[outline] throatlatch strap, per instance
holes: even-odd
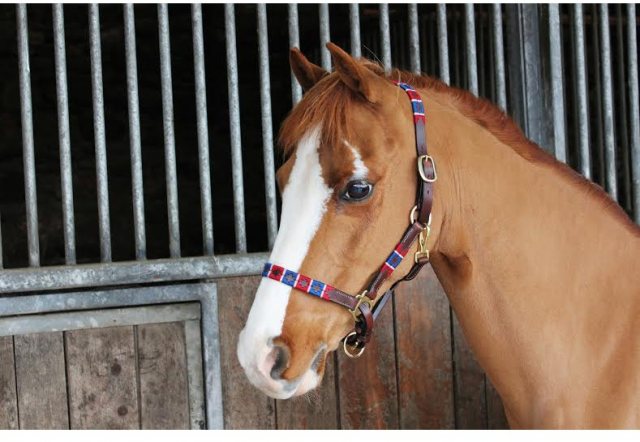
[[[405,91],[411,102],[415,132],[415,137],[418,165],[418,187],[416,197],[415,218],[404,233],[401,240],[388,257],[374,277],[365,292],[359,296],[353,296],[328,284],[275,264],[265,263],[262,276],[279,282],[316,297],[339,304],[349,309],[356,316],[356,310],[360,313],[356,320],[355,332],[348,335],[348,345],[361,348],[370,340],[374,322],[387,302],[393,294],[393,290],[400,281],[412,279],[429,259],[417,259],[408,274],[396,282],[391,289],[383,294],[377,304],[370,308],[382,285],[401,263],[416,240],[429,224],[433,198],[433,183],[436,179],[435,165],[432,158],[427,153],[424,105],[418,92],[406,83],[393,81],[396,85]],[[371,301],[361,302],[365,295]]]

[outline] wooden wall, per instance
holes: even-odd
[[[452,314],[447,298],[429,266],[413,281],[402,285],[397,291],[393,308],[387,307],[379,319],[374,338],[361,358],[353,361],[340,352],[331,358],[321,387],[307,396],[286,401],[272,400],[249,384],[237,360],[236,353],[237,337],[247,317],[260,277],[229,278],[218,281],[218,288],[222,354],[223,392],[226,428],[248,428],[271,429],[277,428],[354,429],[368,428],[411,429],[462,429],[508,428],[500,399],[472,355]]]
[[[164,323],[135,326],[125,326],[0,337],[0,429],[175,429],[187,429],[191,425],[188,393],[184,323]]]
[[[448,302],[431,269],[427,268],[412,282],[406,283],[397,291],[393,306],[382,313],[373,339],[361,359],[350,359],[340,352],[330,357],[322,387],[306,396],[286,401],[277,401],[269,398],[248,383],[236,357],[237,337],[247,317],[260,277],[225,278],[218,281],[224,417],[225,428],[292,429],[296,428],[331,429],[389,428],[396,429],[507,428],[500,399],[475,361],[451,313]],[[30,428],[190,428],[190,415],[184,322],[126,326],[0,337],[0,429]]]

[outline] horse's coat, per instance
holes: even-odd
[[[326,208],[299,262],[274,261],[356,294],[394,246],[405,227],[415,197],[416,171],[412,122],[407,99],[388,79],[404,81],[419,89],[425,104],[428,147],[438,166],[439,179],[435,185],[432,230],[429,245],[432,265],[448,296],[473,351],[501,395],[512,427],[640,427],[640,230],[605,193],[526,139],[514,123],[492,104],[430,79],[394,70],[386,79],[380,67],[370,62],[354,60],[337,47],[329,45],[337,71],[327,75],[294,50],[291,67],[308,91],[284,123],[279,140],[290,157],[278,174],[286,196],[289,189],[306,198],[306,189],[293,178],[301,143],[313,127],[322,127],[317,149],[323,182],[327,189]],[[284,287],[287,305],[283,316],[283,299],[273,308],[262,301],[262,284],[241,340],[244,353],[263,352],[269,338],[289,351],[278,380],[249,378],[271,395],[261,383],[277,382],[283,389],[305,384],[296,394],[316,385],[309,374],[317,366],[318,379],[323,375],[325,350],[334,350],[353,323],[348,311]],[[357,148],[375,192],[363,203],[346,203],[338,197],[354,174],[354,155],[348,144]],[[267,322],[266,316],[278,317],[278,326],[261,335],[260,342],[249,336],[253,321]],[[301,245],[294,242],[284,219],[276,244],[291,253]],[[407,259],[386,286],[407,272],[410,264]]]

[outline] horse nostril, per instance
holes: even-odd
[[[289,351],[286,347],[276,344],[272,351],[275,357],[275,362],[270,372],[271,377],[275,380],[281,379],[281,376],[287,367],[289,359]]]

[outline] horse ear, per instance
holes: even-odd
[[[368,68],[359,63],[346,52],[335,44],[329,42],[325,47],[330,51],[335,69],[344,83],[355,92],[360,94],[367,100],[372,103],[377,102],[381,97],[382,89],[386,83],[381,77]]]
[[[302,53],[298,48],[291,48],[289,59],[291,68],[297,80],[305,91],[312,87],[321,79],[329,73],[322,68],[310,62]]]

